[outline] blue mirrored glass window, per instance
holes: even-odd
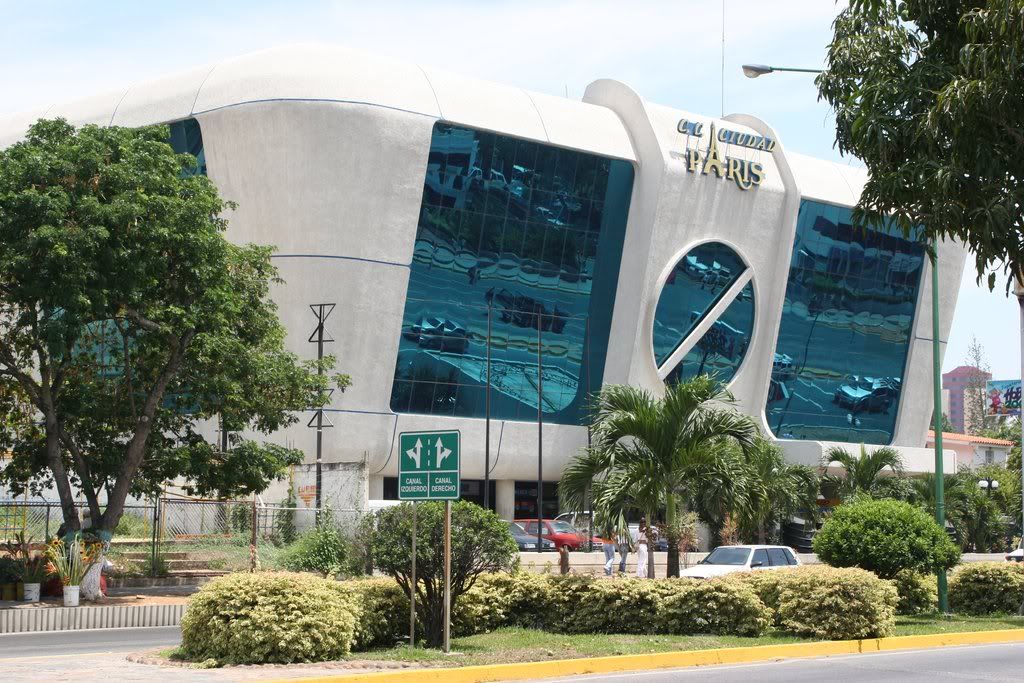
[[[491,357],[491,415],[497,419],[536,420],[539,402],[547,422],[581,424],[586,394],[600,389],[634,172],[630,163],[439,122],[435,125],[429,153],[391,401],[393,411],[472,417],[484,417],[488,338]],[[538,374],[538,337],[542,372]]]
[[[783,438],[888,444],[893,435],[925,256],[922,244],[893,228],[863,229],[852,226],[851,209],[805,200],[801,203],[766,410],[767,422],[777,437]]]
[[[207,171],[201,131],[198,122],[194,119],[187,119],[169,124],[170,132],[170,143],[175,152],[181,154],[189,154],[195,157],[197,161],[196,168],[185,170],[185,175],[192,175],[197,174],[206,175]]]
[[[665,382],[678,382],[703,374],[713,375],[723,382],[731,380],[743,359],[753,330],[754,304],[753,286],[750,282],[736,293],[737,283],[747,270],[746,265],[734,250],[718,241],[699,245],[688,251],[673,268],[660,294],[655,314],[653,334],[653,348],[657,366],[663,371],[675,351],[685,342],[690,348],[677,360],[665,378]],[[697,339],[691,339],[693,330],[725,296],[733,298],[706,332]]]
[[[661,292],[656,310],[653,335],[654,351],[657,365],[661,366],[696,326],[707,312],[742,274],[747,268],[734,251],[721,243],[712,242],[699,245],[686,253],[674,267]]]

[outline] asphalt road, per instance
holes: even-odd
[[[0,662],[21,658],[45,656],[124,652],[135,652],[175,646],[180,643],[181,636],[180,627],[168,627],[92,629],[88,630],[0,634]]]
[[[679,669],[547,679],[551,681],[590,683],[654,683],[699,680],[769,683],[777,681],[785,683],[835,681],[928,681],[1021,681],[1024,677],[1024,644],[1016,643],[934,649],[776,661],[772,662],[708,667],[695,667]]]

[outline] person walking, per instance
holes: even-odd
[[[604,553],[604,572],[606,576],[613,576],[613,567],[615,559],[615,551],[614,534],[610,528],[606,528],[602,535],[602,549]]]
[[[638,530],[637,549],[637,565],[636,574],[638,578],[648,578],[648,545],[649,529],[645,518],[641,517]]]
[[[627,557],[629,553],[631,544],[631,539],[628,527],[624,532],[620,531],[617,537],[618,545],[618,551],[620,555],[619,570],[619,574],[626,574],[626,569]]]

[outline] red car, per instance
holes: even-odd
[[[542,538],[552,541],[555,545],[556,550],[560,550],[562,546],[566,546],[570,550],[576,550],[585,549],[587,541],[586,535],[579,534],[575,528],[564,520],[543,519]],[[520,519],[514,521],[523,527],[529,535],[536,536],[537,532],[537,519],[527,520]],[[595,549],[600,549],[603,540],[596,536],[592,538]]]

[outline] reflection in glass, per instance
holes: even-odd
[[[892,228],[882,230],[853,228],[850,209],[804,200],[801,204],[766,410],[767,421],[777,437],[887,444],[892,440],[924,259],[923,245]]]
[[[580,424],[584,397],[601,384],[633,176],[632,166],[625,162],[437,122],[428,159],[391,402],[393,411],[473,417],[484,417],[488,308],[492,319],[491,354],[492,416],[499,419],[536,420],[538,399],[548,422]],[[543,364],[543,395],[538,397],[537,343],[539,326]]]
[[[685,355],[666,378],[666,383],[684,381],[703,374],[710,374],[725,383],[730,381],[738,369],[749,345],[754,319],[754,299],[752,283],[748,283],[707,331]],[[695,322],[698,317],[692,312]]]
[[[653,335],[656,364],[660,367],[712,307],[745,270],[745,266],[734,251],[721,243],[712,242],[699,245],[685,254],[674,267],[668,278],[660,295],[655,315]]]
[[[195,157],[197,161],[197,167],[185,170],[184,175],[206,175],[207,171],[201,131],[197,121],[190,118],[170,124],[170,143],[175,152],[179,154],[189,154]]]

